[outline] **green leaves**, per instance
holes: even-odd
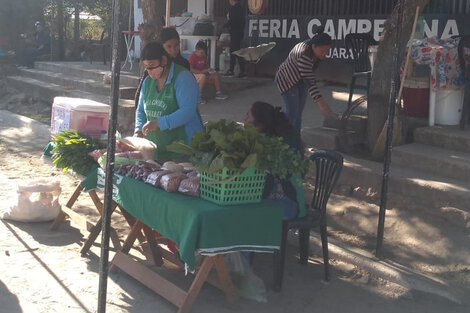
[[[55,148],[51,151],[52,155],[52,159],[57,168],[62,169],[65,173],[69,168],[82,175],[87,174],[95,162],[88,154],[90,152],[94,150],[103,148],[105,146],[100,141],[75,131],[71,131],[63,131],[55,136]]]
[[[173,152],[180,154],[186,155],[190,156],[194,154],[194,149],[191,147],[185,144],[184,141],[176,141],[167,146],[167,150]]]
[[[307,165],[306,161],[279,137],[268,137],[260,134],[256,128],[250,124],[244,126],[233,122],[228,122],[224,120],[208,122],[204,129],[196,133],[193,137],[189,146],[185,144],[181,141],[173,143],[166,148],[170,151],[191,156],[191,161],[198,170],[212,173],[220,170],[226,167],[229,169],[244,169],[250,167],[256,167],[262,170],[267,171],[274,175],[284,178],[293,174],[300,175],[306,171]]]

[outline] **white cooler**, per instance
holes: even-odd
[[[433,91],[431,87],[430,92],[430,104],[429,125],[433,127],[434,123],[441,125],[458,125],[460,122],[462,112],[464,95],[464,89],[452,90],[442,89],[434,90]],[[432,113],[430,112],[434,112],[434,117]]]
[[[51,134],[53,135],[63,130],[75,130],[96,138],[99,138],[108,131],[109,119],[109,113],[110,109],[109,105],[87,99],[63,97],[55,97],[52,108],[51,123]]]

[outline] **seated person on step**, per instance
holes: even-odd
[[[196,44],[195,51],[189,56],[188,60],[190,64],[190,68],[195,77],[199,85],[201,93],[207,82],[208,83],[213,84],[216,89],[216,100],[224,100],[229,97],[221,92],[221,86],[219,74],[213,69],[209,68],[209,62],[206,56],[207,46],[203,41],[200,41]],[[205,99],[204,101],[201,97],[200,104],[205,104]]]
[[[28,42],[28,46],[23,52],[20,59],[20,67],[30,68],[34,68],[34,62],[38,56],[51,53],[50,49],[51,45],[51,40],[50,33],[44,26],[42,22],[37,21],[35,24],[36,30],[32,38]]]

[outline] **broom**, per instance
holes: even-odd
[[[419,8],[421,7],[417,6],[409,42],[410,42],[405,63],[403,74],[400,84],[399,93],[398,91],[397,101],[395,105],[400,103],[404,84],[406,77],[411,54],[412,42],[414,38],[416,26],[419,14]],[[375,144],[372,154],[373,158],[378,159],[383,158],[385,151],[385,143],[387,130],[388,118]],[[401,136],[402,130],[402,122],[396,114],[393,119],[394,128],[393,126],[392,146],[398,144]]]

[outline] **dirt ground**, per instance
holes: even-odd
[[[97,303],[99,247],[96,243],[88,255],[80,257],[79,249],[89,233],[66,221],[57,231],[49,230],[50,223],[23,223],[0,220],[0,261],[3,266],[0,272],[0,312],[10,313],[23,312],[95,312]],[[420,292],[392,283],[338,259],[331,259],[333,269],[331,283],[322,283],[323,267],[320,251],[313,251],[308,266],[298,266],[295,246],[288,250],[283,292],[275,293],[269,289],[272,279],[272,260],[270,255],[257,255],[253,265],[254,271],[264,282],[268,289],[267,304],[241,299],[229,307],[221,292],[209,286],[203,287],[191,312],[422,312],[469,312],[469,300],[462,296],[463,303],[457,304],[434,294]],[[470,290],[470,233],[461,217],[444,219],[427,215],[415,204],[409,203],[409,210],[393,209],[387,212],[385,255],[408,268],[439,278],[459,295],[467,295]],[[41,149],[48,140],[47,135],[38,131],[44,127],[24,118],[21,127],[9,112],[3,112],[0,117],[0,210],[9,206],[14,199],[16,184],[28,178],[41,177],[53,177],[61,181],[62,193],[60,201],[63,206],[75,188],[80,179],[55,170],[50,163],[40,160]],[[377,206],[341,196],[333,196],[330,201],[329,230],[330,236],[348,245],[373,252]],[[124,273],[118,271],[110,274],[108,282],[107,312],[176,312],[175,307]],[[28,106],[37,105],[39,111],[48,109],[24,97],[8,98],[0,96],[0,106],[17,112],[28,111]],[[97,212],[85,193],[79,199],[74,209],[92,220],[97,220]],[[112,224],[117,230],[122,241],[130,229],[120,215],[114,214]],[[179,271],[157,269],[185,287],[190,281]],[[145,259],[145,245],[135,248],[133,254]]]

